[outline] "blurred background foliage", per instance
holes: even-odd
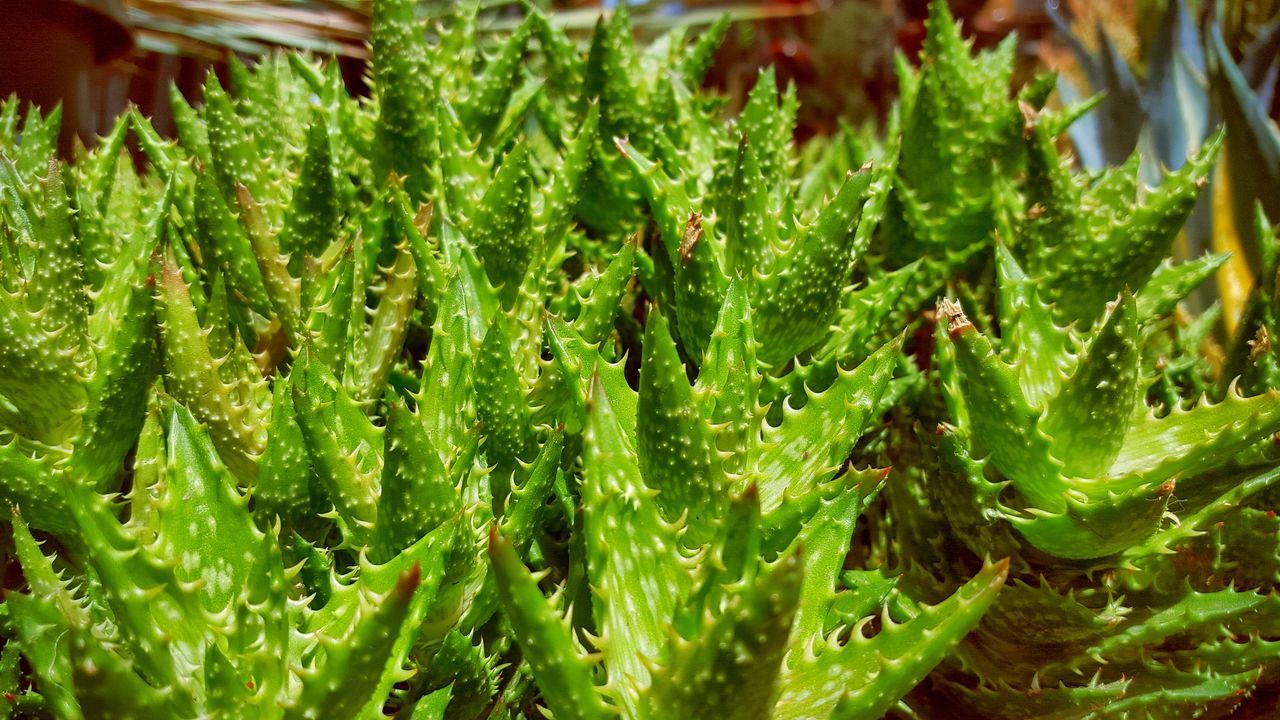
[[[1138,148],[1145,178],[1157,178],[1161,167],[1178,168],[1218,124],[1228,126],[1228,149],[1183,239],[1184,256],[1217,249],[1235,254],[1200,303],[1222,302],[1225,336],[1239,321],[1261,265],[1252,233],[1256,208],[1280,224],[1280,94],[1275,92],[1280,61],[1280,0],[951,0],[951,9],[977,47],[990,47],[1013,31],[1019,36],[1018,83],[1047,67],[1058,72],[1060,103],[1098,95],[1098,108],[1071,129],[1071,144],[1080,164],[1091,171],[1122,162]],[[248,63],[275,48],[298,49],[333,58],[353,92],[363,92],[370,0],[0,0],[0,96],[14,92],[43,106],[64,105],[64,154],[107,130],[112,119],[133,104],[152,117],[159,131],[173,133],[168,87],[174,85],[196,102],[207,69],[225,76],[232,58]],[[802,105],[796,139],[829,133],[843,123],[873,131],[887,124],[896,94],[895,52],[914,59],[923,41],[928,0],[791,0],[719,2],[655,0],[630,4],[638,33],[654,36],[679,23],[702,28],[728,12],[735,22],[706,80],[730,97],[729,110],[739,108],[762,65],[775,65],[780,82],[795,82]],[[554,19],[585,45],[598,16],[618,1],[530,0],[552,11]],[[494,39],[517,22],[523,10],[514,0],[480,0],[480,24]],[[457,3],[426,0],[419,7],[428,33],[449,22]]]
[[[79,134],[90,137],[130,102],[163,114],[170,82],[198,95],[196,80],[210,65],[222,71],[232,54],[247,62],[275,48],[298,49],[338,59],[355,91],[362,89],[370,0],[0,0],[5,18],[18,17],[17,8],[35,8],[50,19],[40,25],[73,24],[65,8],[76,8],[86,14],[89,30],[78,38],[97,51],[91,81],[63,91],[93,94],[98,118],[81,123]],[[928,0],[785,0],[728,2],[645,0],[629,3],[639,32],[654,36],[676,24],[708,25],[726,11],[735,19],[734,30],[722,48],[708,81],[741,100],[762,65],[775,64],[781,80],[795,81],[806,109],[799,133],[828,132],[841,120],[857,124],[871,120],[883,123],[897,91],[892,59],[897,49],[914,58],[922,43]],[[1117,57],[1130,66],[1133,77],[1146,76],[1150,58],[1160,53],[1160,25],[1171,0],[951,0],[950,7],[977,45],[988,48],[1013,31],[1020,35],[1021,80],[1046,66],[1061,72],[1078,92],[1090,89],[1092,78],[1077,49],[1098,55],[1106,46],[1095,30],[1102,26]],[[1188,0],[1178,4],[1196,28],[1211,9],[1218,16],[1226,46],[1237,59],[1264,36],[1280,12],[1280,0]],[[554,12],[555,21],[586,41],[598,15],[620,0],[532,0]],[[513,27],[522,13],[516,0],[480,0],[482,27],[497,33]],[[419,9],[428,28],[448,21],[458,5],[452,1],[424,0]],[[15,39],[32,34],[20,18],[4,24]],[[0,84],[9,80],[10,69],[0,64]],[[120,42],[123,31],[133,42]]]

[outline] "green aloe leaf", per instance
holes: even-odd
[[[996,468],[1013,482],[1018,491],[1037,507],[1060,512],[1065,508],[1065,483],[1061,474],[1061,467],[1051,455],[1051,441],[1039,428],[1040,410],[1030,405],[1020,386],[1016,370],[1000,358],[988,339],[976,330],[956,303],[945,300],[939,307],[939,322],[947,324],[947,335],[955,354],[963,396],[969,412],[969,420],[975,437],[980,439]]]
[[[650,312],[646,328],[637,410],[637,434],[636,453],[640,471],[647,486],[657,491],[655,500],[667,522],[674,522],[684,516],[687,527],[686,541],[696,545],[705,541],[715,518],[719,516],[726,483],[716,454],[713,430],[704,420],[667,324],[659,311]]]
[[[1005,560],[985,566],[982,571],[942,603],[922,609],[919,615],[903,623],[896,622],[883,612],[880,631],[870,638],[862,630],[872,619],[865,619],[852,629],[852,638],[843,646],[825,645],[788,667],[782,678],[780,695],[774,710],[774,718],[810,717],[815,713],[841,718],[875,717],[889,709],[958,643],[978,622],[1004,585],[1009,563]]]
[[[613,716],[613,711],[605,702],[593,679],[593,660],[578,647],[570,629],[538,588],[537,579],[523,566],[512,544],[495,530],[490,536],[489,549],[490,562],[498,579],[497,586],[504,610],[511,623],[516,638],[527,658],[544,699],[551,710],[559,717],[587,720]]]
[[[834,383],[822,393],[814,393],[806,389],[807,401],[797,408],[793,399],[785,400],[781,425],[764,427],[760,450],[752,472],[759,484],[762,507],[768,513],[790,498],[802,497],[838,471],[845,461],[852,447],[874,418],[874,412],[897,363],[897,354],[901,340],[896,340],[883,347],[852,371],[840,370]]]
[[[1049,403],[1041,423],[1042,431],[1054,440],[1053,451],[1062,462],[1064,474],[1093,478],[1106,471],[1119,453],[1128,429],[1131,408],[1139,401],[1141,387],[1139,381],[1140,348],[1137,304],[1132,294],[1125,292],[1115,303],[1081,357],[1073,374],[1064,383],[1062,390]]]
[[[652,490],[644,484],[633,443],[619,423],[607,391],[598,376],[593,377],[584,436],[584,472],[581,491],[585,513],[584,529],[591,585],[595,593],[593,610],[604,641],[600,648],[616,702],[629,713],[639,713],[640,691],[650,683],[647,661],[658,660],[665,644],[665,628],[689,580],[681,565],[678,550],[681,541],[676,528],[662,518]]]

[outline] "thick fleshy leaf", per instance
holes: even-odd
[[[265,536],[254,526],[248,510],[248,499],[237,492],[235,480],[218,457],[208,437],[185,407],[175,404],[169,410],[167,433],[168,452],[166,474],[165,500],[159,505],[158,552],[175,563],[175,575],[184,582],[199,582],[199,597],[206,610],[212,613],[224,611],[247,585],[266,581],[274,573],[282,591],[283,575],[279,556],[258,554]]]
[[[6,596],[5,605],[14,634],[9,641],[16,650],[20,645],[31,666],[41,692],[54,711],[68,717],[77,717],[79,707],[73,691],[72,660],[69,647],[57,640],[73,628],[87,628],[90,620],[87,612],[55,569],[51,558],[41,550],[19,511],[12,515],[14,551],[31,591],[30,595],[13,593]]]
[[[73,677],[79,696],[80,708],[87,720],[122,720],[133,717],[184,716],[193,711],[190,695],[172,686],[157,688],[145,682],[134,665],[123,657],[105,648],[83,630],[72,632],[68,639],[74,656]]]
[[[272,309],[292,343],[298,343],[303,328],[300,315],[301,293],[301,283],[292,276],[288,269],[288,257],[281,255],[263,208],[244,185],[236,185],[236,199],[241,222],[247,233],[266,295]]]
[[[815,356],[823,360],[837,359],[842,362],[863,359],[876,348],[877,340],[896,330],[892,325],[901,309],[914,303],[914,293],[908,296],[908,289],[920,279],[921,261],[916,262],[869,280],[866,284],[852,291],[844,291],[827,336],[815,352]],[[859,223],[859,233],[867,222],[865,218]]]
[[[605,703],[593,679],[593,660],[579,648],[570,628],[543,596],[536,580],[523,565],[512,544],[494,529],[489,541],[489,559],[497,578],[497,586],[504,610],[526,659],[530,664],[541,695],[549,708],[558,717],[587,720],[613,716],[613,711]]]
[[[793,553],[779,559],[775,566],[729,594],[714,617],[707,620],[696,637],[674,639],[666,665],[655,670],[648,700],[651,717],[671,717],[687,713],[699,717],[719,717],[745,720],[769,717],[776,685],[780,674],[795,611],[801,598],[800,585],[803,572],[799,558]]]
[[[1040,411],[1029,404],[1021,389],[1016,370],[1001,359],[987,338],[977,331],[957,304],[945,299],[939,307],[939,322],[947,324],[947,334],[956,356],[956,364],[960,374],[960,387],[967,405],[974,438],[989,453],[994,464],[1032,504],[1045,510],[1060,511],[1065,508],[1064,485],[1059,464],[1051,457],[1051,441],[1039,428]]]
[[[611,331],[627,286],[633,276],[636,250],[637,238],[633,237],[623,244],[621,251],[612,259],[604,272],[594,279],[589,292],[581,301],[581,308],[573,325],[586,342],[593,344],[604,342]]]
[[[499,465],[499,474],[509,474],[528,449],[530,439],[528,435],[529,425],[527,408],[512,356],[511,344],[503,327],[507,319],[503,317],[496,317],[487,332],[476,356],[474,383],[476,392],[476,406],[481,432],[486,437],[485,452],[491,462]],[[495,480],[505,481],[506,477],[499,477]]]
[[[620,426],[633,446],[636,435],[638,398],[627,382],[622,363],[612,364],[601,357],[595,345],[588,344],[576,331],[572,325],[554,316],[547,316],[546,337],[556,364],[558,382],[563,382],[573,406],[560,417],[575,432],[584,427],[591,384],[597,380],[606,394]]]
[[[496,55],[489,59],[480,75],[471,84],[469,96],[460,108],[460,116],[467,126],[473,129],[473,133],[485,138],[492,134],[501,119],[520,76],[519,65],[533,28],[534,21],[526,20],[504,40]]]
[[[471,221],[468,237],[475,246],[490,282],[501,288],[504,305],[510,305],[535,251],[535,239],[532,232],[531,187],[528,153],[524,144],[518,144],[503,160],[493,181]]]
[[[1050,401],[1040,427],[1053,441],[1052,451],[1063,464],[1063,472],[1072,476],[1095,477],[1106,472],[1119,452],[1127,431],[1131,414],[1130,410],[1140,398],[1139,366],[1141,353],[1136,300],[1127,291],[1118,299],[1083,353],[1073,374],[1065,381],[1061,392]]]
[[[683,346],[690,357],[699,358],[703,355],[717,318],[728,282],[710,238],[705,236],[701,216],[695,212],[688,218],[677,256],[672,259],[674,267],[674,300],[678,315],[676,325]]]
[[[1143,325],[1168,314],[1197,287],[1215,273],[1231,257],[1225,253],[1210,253],[1196,259],[1176,264],[1167,262],[1154,272],[1149,282],[1137,296],[1139,325]]]
[[[704,420],[717,427],[714,448],[732,454],[721,461],[727,473],[743,474],[746,460],[759,444],[759,424],[762,413],[758,407],[760,380],[757,369],[756,344],[752,329],[749,300],[745,281],[736,278],[729,284],[721,310],[700,368],[694,394],[698,398]]]
[[[686,226],[694,211],[694,206],[684,185],[672,178],[660,164],[645,157],[628,140],[615,138],[617,149],[630,164],[641,181],[664,247],[668,258],[673,260],[681,256],[681,249],[686,237]]]
[[[354,718],[371,703],[378,708],[386,700],[382,694],[391,688],[388,680],[400,673],[396,647],[411,630],[406,624],[414,606],[433,596],[440,579],[439,556],[434,556],[434,566],[425,568],[416,564],[399,576],[393,587],[383,595],[362,596],[349,633],[340,638],[334,636],[325,644],[324,663],[303,676],[301,693],[296,702],[286,709],[285,718]],[[379,682],[369,682],[378,677]]]
[[[472,373],[475,361],[473,324],[484,321],[479,305],[465,274],[460,273],[449,280],[440,299],[429,352],[423,366],[420,392],[416,399],[419,416],[434,444],[444,453],[451,453],[466,444],[465,438],[476,419],[474,380]]]
[[[725,494],[725,479],[717,458],[712,428],[704,419],[671,336],[668,325],[660,312],[653,310],[647,320],[637,410],[637,435],[636,452],[640,470],[646,486],[657,491],[655,501],[669,523],[685,516],[687,525],[685,540],[695,546],[708,538],[714,520],[719,516],[721,500]]]
[[[278,517],[286,527],[293,527],[311,511],[310,465],[305,440],[297,419],[294,404],[291,377],[277,377],[274,382],[268,444],[261,461],[258,481],[254,489],[254,512],[261,520],[258,527],[265,529],[271,518]]]
[[[1203,48],[1190,13],[1183,0],[1175,0],[1167,4],[1152,42],[1143,94],[1149,115],[1151,137],[1161,164],[1170,169],[1178,169],[1192,153],[1207,132],[1209,113],[1209,95],[1202,78],[1205,71]]]
[[[279,239],[280,251],[289,256],[291,269],[300,270],[305,255],[319,256],[335,239],[342,210],[336,184],[332,145],[328,124],[324,115],[317,110],[313,112],[307,133],[305,154]]]
[[[823,393],[814,393],[806,389],[807,401],[797,409],[791,400],[784,401],[783,420],[777,427],[765,425],[753,476],[759,485],[762,507],[767,514],[789,498],[803,496],[835,474],[845,461],[854,444],[874,419],[873,414],[897,363],[900,339],[887,344],[852,371],[839,370],[835,382]]]
[[[643,483],[633,444],[612,410],[611,397],[597,376],[592,382],[584,439],[582,494],[588,572],[594,592],[593,609],[602,641],[599,645],[615,701],[629,713],[639,713],[642,692],[649,684],[648,663],[659,659],[665,645],[666,629],[679,598],[687,590],[688,576],[681,566],[678,530],[662,518],[652,490]]]
[[[194,202],[196,227],[201,249],[208,256],[206,261],[223,272],[232,288],[245,298],[251,308],[260,315],[271,316],[271,303],[257,258],[245,227],[241,225],[232,209],[238,201],[234,185],[227,200],[216,186],[212,173],[206,170],[198,173]]]
[[[1280,431],[1280,395],[1273,391],[1250,398],[1243,398],[1232,388],[1225,399],[1215,404],[1203,402],[1188,410],[1176,408],[1164,417],[1157,417],[1154,411],[1142,402],[1135,403],[1130,429],[1110,470],[1112,478],[1129,478],[1147,485],[1162,483],[1172,478],[1188,478],[1215,466],[1236,452]]]
[[[380,478],[384,465],[382,430],[374,426],[357,403],[345,392],[337,381],[308,348],[304,349],[293,369],[293,401],[298,422],[315,470],[344,525],[343,529],[347,542],[357,547],[368,544],[376,518]]]
[[[840,290],[847,282],[853,263],[862,248],[855,247],[857,220],[873,176],[871,169],[865,169],[847,178],[835,196],[823,209],[813,226],[796,239],[787,256],[787,265],[760,281],[754,296],[756,334],[760,341],[760,360],[773,364],[781,363],[818,343],[826,332],[836,309]]]
[[[800,590],[800,603],[792,633],[799,638],[814,638],[823,635],[828,614],[837,598],[838,579],[849,551],[854,526],[869,501],[884,484],[886,475],[876,473],[862,478],[862,482],[854,490],[843,493],[822,504],[805,524],[796,539],[798,550],[802,555],[803,581]]]
[[[266,415],[255,401],[245,400],[240,383],[226,383],[219,372],[226,360],[214,358],[204,331],[198,322],[187,285],[171,256],[166,259],[161,272],[158,315],[165,366],[168,372],[166,388],[202,422],[208,426],[211,437],[223,460],[236,476],[246,482],[256,479],[258,458],[266,447]]]
[[[1009,561],[1003,560],[984,567],[982,571],[942,603],[921,609],[919,615],[904,623],[896,622],[883,612],[879,632],[868,639],[863,629],[873,620],[869,617],[852,628],[852,636],[844,646],[830,642],[789,661],[780,685],[781,691],[772,717],[782,720],[819,716],[842,718],[877,717],[889,709],[937,664],[978,622],[1004,585]],[[810,639],[798,638],[799,642],[808,643]]]
[[[158,369],[155,318],[150,287],[134,288],[119,324],[98,356],[96,371],[88,383],[88,398],[71,463],[74,475],[101,491],[111,489],[127,455],[134,445],[145,417],[148,392]]]
[[[174,561],[143,549],[140,537],[117,520],[107,500],[89,489],[72,482],[65,482],[69,508],[87,551],[87,557],[97,575],[102,600],[110,610],[123,642],[140,671],[162,685],[174,685],[180,681],[174,655],[193,657],[202,653],[205,611],[198,593],[192,586],[180,582]]]
[[[1034,407],[1044,408],[1059,389],[1063,376],[1068,372],[1071,358],[1068,353],[1067,333],[1054,322],[1051,308],[1040,301],[1035,282],[1025,274],[1005,245],[999,244],[996,248],[996,265],[998,273],[1002,339],[1008,357],[1015,358],[1021,388],[1029,404]]]
[[[356,352],[349,360],[343,382],[353,389],[353,397],[359,401],[372,402],[385,385],[386,379],[396,361],[400,358],[417,297],[417,267],[408,246],[402,242],[393,249],[395,259],[390,266],[379,269],[380,278],[370,290],[377,299],[377,304],[372,313],[372,322],[366,329],[362,324],[352,329],[358,332],[355,345]]]
[[[559,469],[565,442],[563,434],[557,431],[551,433],[544,442],[535,461],[527,470],[524,482],[511,490],[499,527],[504,535],[519,552],[526,553],[539,529],[538,525],[546,503],[557,485],[564,482],[563,472]]]
[[[375,172],[381,179],[393,170],[407,178],[406,187],[412,200],[422,199],[431,185],[428,170],[434,155],[435,125],[428,98],[432,95],[432,74],[427,71],[428,48],[425,35],[415,19],[415,3],[411,0],[386,0],[373,4],[370,22],[371,67],[378,100],[379,114],[377,118]]]
[[[378,503],[374,560],[388,559],[415,542],[460,511],[461,500],[442,459],[419,419],[399,402],[391,402],[385,433],[381,487]]]
[[[64,352],[75,353],[85,339],[88,303],[80,239],[73,226],[71,206],[63,179],[63,168],[56,158],[48,158],[39,186],[25,189],[14,165],[6,158],[0,155],[0,188],[7,186],[6,192],[17,192],[28,197],[22,209],[11,207],[10,212],[25,213],[26,229],[31,235],[24,239],[35,244],[35,256],[26,287],[28,309],[39,315],[42,326],[49,332],[57,334],[49,340]]]
[[[1167,487],[1142,485],[1128,489],[1090,488],[1087,501],[1065,494],[1066,503],[1062,510],[1052,512],[1030,507],[1023,515],[1008,515],[1008,519],[1023,537],[1041,551],[1057,557],[1075,560],[1107,557],[1145,540],[1155,532],[1169,505],[1171,494]]]
[[[1182,634],[1194,634],[1199,628],[1215,631],[1224,623],[1245,618],[1268,602],[1267,597],[1253,592],[1228,590],[1213,592],[1198,592],[1189,590],[1183,596],[1157,612],[1153,612],[1144,617],[1128,618],[1124,628],[1086,649],[1083,654],[1097,658],[1121,658],[1143,647],[1155,646],[1166,638]]]
[[[249,128],[238,116],[232,101],[220,83],[215,72],[207,76],[204,91],[204,118],[211,153],[212,171],[224,202],[229,206],[234,204],[237,185],[245,185],[255,197],[265,197],[258,173],[258,160]],[[206,196],[206,201],[211,200],[213,196]]]
[[[768,272],[768,261],[779,239],[777,222],[771,213],[769,198],[770,188],[761,172],[755,149],[745,135],[740,143],[729,195],[724,212],[726,269],[739,277],[748,278],[755,271]]]

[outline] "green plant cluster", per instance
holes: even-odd
[[[796,96],[766,69],[738,115],[699,86],[728,21],[690,38],[680,29],[637,47],[624,9],[599,22],[586,54],[535,7],[492,55],[477,52],[474,8],[425,34],[410,0],[374,1],[370,99],[349,96],[334,65],[282,55],[207,80],[201,105],[171,98],[180,139],[167,142],[136,110],[70,164],[52,159],[59,115],[0,106],[0,483],[8,570],[0,613],[0,712],[10,717],[101,718],[878,718],[1220,717],[1280,693],[1280,492],[1280,379],[1275,232],[1258,220],[1263,274],[1236,336],[1214,355],[1215,311],[1192,317],[1178,304],[1225,260],[1216,254],[1174,264],[1167,256],[1216,160],[1221,134],[1153,188],[1139,181],[1137,160],[1097,174],[1078,171],[1060,149],[1065,131],[1097,101],[1050,111],[1051,75],[1010,94],[1014,43],[975,56],[941,2],[934,4],[919,69],[901,60],[902,99],[883,142],[851,130],[795,146]],[[129,161],[126,141],[142,150],[145,171]]]

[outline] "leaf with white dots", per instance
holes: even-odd
[[[598,377],[593,377],[584,442],[582,494],[587,567],[594,594],[594,614],[603,641],[600,648],[615,700],[630,713],[638,712],[640,694],[650,681],[647,660],[657,660],[664,646],[666,629],[678,600],[688,587],[688,575],[681,565],[677,529],[662,518],[652,491],[642,480],[634,446],[620,426],[609,396]]]

